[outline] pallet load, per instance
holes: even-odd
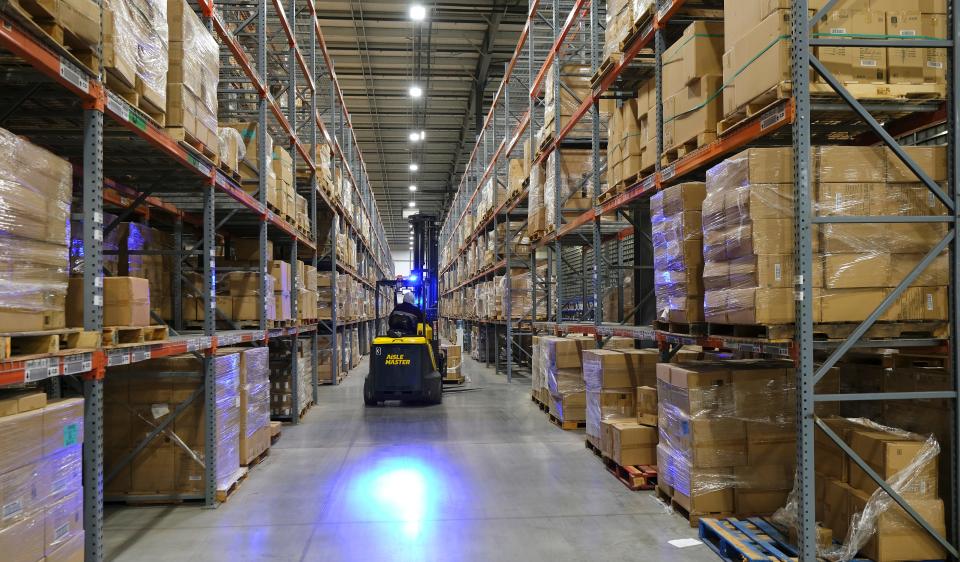
[[[296,200],[295,183],[292,158],[289,152],[281,146],[274,144],[272,155],[272,165],[273,172],[276,178],[276,188],[282,204],[279,208],[283,215],[291,224],[295,224],[296,212]]]
[[[266,189],[265,200],[275,213],[282,215],[285,202],[278,188],[278,180],[272,165],[273,145],[273,139],[269,134],[261,135],[257,122],[241,122],[239,123],[224,123],[223,125],[234,129],[239,133],[244,144],[243,151],[245,157],[239,160],[239,169],[235,170],[240,173],[242,180],[241,186],[247,193],[252,195],[256,193],[259,200],[259,172],[266,172]],[[262,165],[259,161],[259,142],[265,143],[267,165]]]
[[[178,356],[155,359],[148,363],[116,367],[104,381],[104,450],[105,474],[104,493],[108,499],[131,501],[175,501],[203,496],[205,488],[204,460],[207,443],[203,392],[204,380],[202,362],[191,353]],[[216,465],[217,491],[226,493],[246,472],[240,468],[239,445],[240,421],[240,357],[236,352],[221,352],[214,357],[215,410],[217,431],[213,445]],[[128,455],[145,437],[161,425],[165,425],[163,433],[152,440],[131,459]],[[189,405],[176,412],[188,400]]]
[[[236,129],[229,127],[218,127],[217,131],[218,151],[221,166],[236,174],[236,179],[240,179],[239,171],[241,162],[245,159],[246,155],[245,144],[241,135]]]
[[[619,53],[633,31],[636,24],[644,20],[650,12],[654,4],[653,0],[606,0],[606,24],[604,33],[603,58],[606,62],[614,53]]]
[[[559,202],[561,213],[565,216],[575,216],[591,208],[593,203],[593,171],[591,150],[559,149],[551,152],[547,158],[543,196],[545,230],[549,232],[562,222],[558,220],[556,203]],[[559,175],[556,167],[559,159]]]
[[[775,101],[789,96],[791,91],[790,12],[788,3],[759,0],[725,0],[724,5],[724,35],[726,51],[723,58],[723,101],[725,122],[720,129],[728,129],[743,118],[761,110]],[[814,53],[834,76],[857,98],[870,99],[943,98],[945,94],[945,49],[880,48],[874,47],[814,47]],[[884,0],[854,0],[832,10],[814,26],[813,33],[820,37],[913,37],[944,38],[948,37],[946,3],[917,0],[894,1]],[[816,78],[811,85],[811,92],[835,97],[831,89],[818,74],[810,73]],[[811,3],[811,17],[816,6]]]
[[[168,38],[167,0],[136,0],[126,1],[110,0],[104,4],[103,23],[103,64],[107,74],[107,85],[133,105],[138,107],[161,125],[165,125],[165,114],[167,106]]]
[[[217,91],[219,80],[219,44],[205,27],[186,0],[167,0],[167,13],[169,28],[169,65],[166,88],[166,125],[170,134],[178,140],[186,141],[212,159],[218,159],[220,142],[217,119],[218,113]]]
[[[719,23],[696,21],[687,27],[680,39],[663,54],[663,144],[667,161],[683,155],[683,151],[703,146],[716,139],[716,126],[721,117],[723,90],[722,83],[723,26]]]
[[[547,336],[539,338],[540,354],[539,363],[544,375],[544,384],[548,395],[546,404],[552,417],[564,428],[574,428],[586,422],[586,389],[583,379],[581,354],[584,349],[594,349],[597,341],[591,337],[572,337],[568,338]]]
[[[240,413],[239,430],[239,457],[241,466],[248,466],[270,448],[270,389],[269,348],[265,347],[237,349],[240,357],[239,382]]]
[[[702,207],[706,192],[705,184],[698,182],[674,185],[659,192],[651,198],[652,237],[654,252],[654,281],[658,321],[667,323],[690,324],[703,322],[703,246]]]
[[[309,347],[309,339],[297,338],[293,343],[286,341],[271,342],[270,367],[270,414],[272,418],[278,418],[289,419],[293,417],[302,415],[312,402],[312,380],[315,375],[312,366],[312,359]],[[297,380],[299,403],[299,412],[294,412],[293,405],[293,381],[291,370],[292,358],[290,353],[297,353]],[[291,350],[292,344],[296,348]]]
[[[235,323],[239,326],[259,326],[260,314],[260,294],[264,296],[266,312],[265,319],[271,321],[277,319],[276,301],[273,296],[277,281],[271,273],[264,276],[258,273],[250,272],[228,272],[225,278],[225,282],[227,294],[217,300],[217,306]],[[265,280],[266,292],[263,292],[263,284]],[[204,318],[200,315],[199,320]]]
[[[0,526],[0,548],[5,554],[3,559],[15,562],[32,562],[46,558],[52,560],[82,560],[84,548],[82,472],[82,457],[84,401],[78,398],[48,401],[44,393],[28,391],[0,392],[0,495],[3,499],[4,510]]]
[[[443,377],[445,381],[458,382],[462,382],[463,378],[462,367],[461,346],[453,344],[444,344],[440,347],[446,352],[446,373]]]
[[[291,271],[290,262],[278,260],[273,260],[270,265],[271,269],[271,274],[275,280],[274,287],[275,319],[279,322],[292,320],[291,299]]]
[[[5,274],[0,277],[0,331],[9,332],[61,329],[66,325],[64,311],[68,281],[68,223],[71,205],[72,173],[70,163],[0,128],[0,197],[5,211],[0,221],[4,225],[0,243],[3,256],[0,260]]]
[[[318,297],[317,272],[315,267],[304,264],[302,276],[298,276],[298,305],[297,310],[299,324],[306,320],[317,320],[319,311]]]
[[[544,118],[543,124],[537,135],[537,143],[541,150],[553,139],[557,128],[556,122],[559,118],[559,128],[564,130],[584,100],[592,95],[591,81],[592,73],[590,65],[567,63],[560,66],[559,86],[556,81],[552,62],[543,84]],[[589,112],[574,125],[567,138],[591,139],[592,131],[593,112]],[[606,131],[611,105],[610,100],[600,100],[600,129]],[[559,92],[559,114],[558,116],[555,98],[555,87]]]
[[[782,326],[785,334],[794,321],[793,218],[792,150],[788,148],[748,149],[707,171],[707,195],[703,203],[705,312],[707,322],[734,325]],[[865,319],[946,233],[946,226],[939,223],[903,223],[895,224],[827,224],[815,230],[813,238],[814,274],[811,282],[814,292],[813,322],[825,325],[859,322]],[[813,149],[815,212],[821,216],[901,216],[945,214],[944,208],[891,151],[876,147],[821,146]],[[941,255],[879,320],[924,325],[932,331],[947,318],[947,256]],[[940,183],[946,179],[945,152],[942,147],[911,147],[905,149],[931,178]],[[773,329],[764,332],[773,338]]]
[[[500,278],[500,292],[502,316],[508,320],[525,319],[530,318],[532,306],[532,298],[530,286],[530,274],[526,271],[517,270]],[[507,319],[508,304],[510,313]]]
[[[693,362],[678,364],[660,363],[657,367],[658,418],[660,441],[657,451],[660,490],[696,524],[700,517],[766,515],[772,514],[786,504],[788,495],[793,486],[796,456],[795,401],[792,364],[777,361],[733,360]]]
[[[619,349],[584,349],[582,353],[582,374],[586,395],[586,437],[606,455],[612,458],[611,450],[604,450],[601,440],[602,435],[601,426],[606,422],[636,421],[636,386],[655,384],[656,377],[655,366],[659,357],[659,352],[655,350]],[[649,462],[629,464],[654,464],[654,460]]]
[[[816,519],[833,535],[834,543],[818,545],[818,556],[827,559],[847,560],[861,557],[879,562],[892,562],[917,559],[938,560],[947,557],[944,548],[919,525],[823,432],[818,430],[815,434]],[[828,417],[822,421],[873,470],[943,537],[946,532],[945,511],[938,483],[938,468],[940,464],[940,447],[934,436],[924,437],[901,429],[884,426],[869,420]],[[776,521],[794,529],[797,525],[798,499],[792,493],[790,501],[775,517]]]
[[[318,336],[317,340],[318,350],[318,365],[316,371],[316,375],[320,384],[333,384],[336,382],[335,377],[338,371],[332,360],[331,340],[331,336]]]

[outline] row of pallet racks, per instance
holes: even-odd
[[[756,528],[730,517],[767,516],[779,524],[795,558],[906,560],[956,558],[960,520],[957,475],[958,395],[956,323],[958,310],[957,173],[957,13],[952,1],[620,1],[532,1],[526,23],[441,233],[441,313],[454,323],[501,323],[509,350],[512,330],[529,327],[534,395],[554,417],[565,409],[588,424],[591,394],[600,392],[600,404],[640,405],[634,386],[645,386],[659,395],[659,425],[645,452],[657,466],[660,497],[701,524],[703,539],[725,557]],[[609,396],[586,350],[623,342],[658,353],[659,361]],[[780,412],[747,412],[754,390]],[[629,363],[640,349],[605,360]],[[671,368],[678,351],[695,362]]]
[[[103,560],[103,502],[144,503],[198,501],[212,507],[227,499],[268,452],[280,422],[298,423],[325,383],[336,384],[367,350],[374,333],[374,283],[394,269],[365,166],[311,0],[234,2],[42,0],[8,0],[0,5],[0,106],[0,197],[4,202],[0,327],[0,404],[4,457],[0,486],[11,507],[0,523],[0,543],[9,560]]]

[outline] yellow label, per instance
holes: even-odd
[[[388,354],[385,359],[385,365],[390,366],[407,366],[411,364],[411,359],[406,359],[404,354]]]

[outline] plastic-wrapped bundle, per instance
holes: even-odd
[[[562,338],[558,337],[543,337],[539,339],[541,355],[539,361],[544,374],[544,385],[549,395],[551,412],[564,421],[576,420],[585,420],[585,387],[581,370],[581,353],[583,349],[593,349],[597,343],[593,338],[583,337]]]
[[[170,25],[169,30],[169,52],[170,66],[169,81],[182,83],[196,97],[198,104],[196,117],[209,130],[217,132],[216,122],[218,109],[217,100],[217,90],[219,79],[219,46],[217,42],[185,0],[168,0],[167,5]]]
[[[707,171],[707,195],[703,205],[705,312],[708,321],[735,324],[784,324],[793,322],[793,217],[792,154],[789,148],[748,149]],[[814,267],[814,320],[818,322],[854,322],[866,317],[946,232],[943,224],[903,223],[899,224],[833,224],[821,226],[813,235]],[[815,211],[820,216],[927,215],[944,213],[943,207],[890,151],[874,147],[842,147],[826,146],[813,148]],[[946,316],[946,263],[941,256],[880,320],[944,320]],[[936,182],[944,181],[946,173],[943,147],[915,147],[907,151]]]
[[[850,462],[834,443],[824,436],[824,441],[840,455],[827,458],[840,460],[849,483],[819,474],[821,463],[817,462],[818,474],[818,510],[825,525],[831,529],[835,542],[829,545],[818,545],[818,555],[825,559],[843,561],[857,557],[858,552],[874,560],[900,560],[908,558],[943,559],[946,554],[942,547],[931,537],[881,488],[864,472]],[[940,446],[933,436],[924,437],[896,428],[887,427],[866,419],[829,418],[824,421],[887,482],[891,489],[903,497],[912,508],[943,536],[946,530],[943,501],[938,498],[937,469]],[[788,527],[797,528],[799,500],[794,489],[787,504],[775,514],[774,520]],[[815,458],[822,455],[819,441]],[[822,434],[817,431],[818,442]]]
[[[110,14],[111,29],[105,30],[105,35],[112,38],[115,74],[135,87],[142,100],[151,105],[155,111],[163,113],[166,109],[166,94],[168,63],[168,25],[166,0],[132,0],[122,2],[111,0],[104,6]]]
[[[605,349],[583,350],[582,355],[582,374],[586,395],[586,434],[594,438],[601,437],[601,424],[605,421],[620,419],[634,421],[636,417],[635,388],[637,383],[631,358],[621,352]]]
[[[55,329],[64,327],[64,309],[67,285],[69,226],[72,186],[72,172],[69,163],[5,130],[0,129],[0,254],[0,265],[5,273],[0,276],[0,330],[9,331]]]
[[[215,450],[216,458],[216,476],[218,489],[227,489],[232,483],[232,478],[239,469],[240,395],[239,391],[240,373],[240,356],[236,352],[225,355],[219,355],[215,361],[215,391],[217,426]]]
[[[658,193],[651,199],[652,231],[654,252],[655,290],[659,320],[667,322],[691,323],[703,321],[703,284],[702,225],[701,209],[706,187],[703,183],[687,183],[671,187]]]
[[[593,191],[592,153],[588,150],[575,150],[566,149],[552,151],[547,160],[544,185],[544,201],[546,225],[557,225],[556,203],[559,198],[561,210],[571,209],[580,212],[591,207]],[[559,159],[560,167],[558,176],[556,167],[557,159]]]
[[[591,95],[591,81],[593,73],[589,64],[566,63],[560,67],[560,83],[559,87],[560,99],[560,129],[564,128],[576,112],[583,100]],[[543,90],[544,100],[544,124],[542,130],[548,138],[555,132],[556,126],[554,121],[557,111],[554,95],[555,78],[552,64],[547,73],[547,78],[544,82]],[[573,128],[568,138],[591,138],[593,113],[589,111]],[[601,106],[600,119],[600,127],[604,132],[607,128],[608,112],[608,102],[602,102]]]
[[[252,438],[257,431],[269,425],[269,349],[264,347],[244,349],[241,353],[242,368],[241,395],[241,430],[244,436],[248,439]]]
[[[508,313],[508,301],[510,306],[509,313],[510,319],[522,319],[529,318],[531,311],[532,303],[530,289],[530,275],[526,272],[517,274],[505,275],[500,278],[500,284],[501,306],[502,314],[506,317]],[[509,293],[507,291],[509,283]]]
[[[658,364],[657,369],[659,442],[658,449],[658,470],[665,484],[673,488],[673,497],[692,513],[734,513],[740,515],[759,515],[772,513],[784,505],[792,483],[795,460],[795,397],[791,367],[787,362],[748,360],[702,361],[679,364]]]
[[[218,153],[221,157],[221,161],[232,170],[239,171],[239,164],[243,161],[246,156],[246,148],[242,137],[236,129],[229,127],[218,127],[217,131],[218,143]]]

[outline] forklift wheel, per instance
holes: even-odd
[[[376,400],[371,398],[365,397],[364,396],[364,400],[365,406],[370,407],[378,406],[379,404],[380,403]]]

